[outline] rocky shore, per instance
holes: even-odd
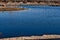
[[[4,38],[0,39],[1,40],[38,40],[49,39],[60,39],[60,35],[44,35],[42,36],[30,36],[18,37],[8,38]]]
[[[39,2],[41,3],[33,2],[34,3],[28,2],[27,3],[19,2],[20,3],[16,2],[12,3],[14,2],[9,2],[5,4],[8,5],[14,6],[19,5],[43,5],[54,6],[60,6],[60,2],[54,3],[56,2]]]
[[[60,6],[60,2],[38,2],[40,3],[36,2],[25,2],[27,3],[19,2],[6,2],[8,3],[4,2],[0,2],[0,4],[4,4],[8,6],[15,6],[26,5],[43,5],[54,6]]]

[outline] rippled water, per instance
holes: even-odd
[[[0,37],[7,37],[20,36],[27,36],[36,35],[49,34],[60,34],[60,7],[58,6],[59,7],[53,6],[54,7],[50,6],[20,6],[18,7],[28,8],[28,10],[14,11],[1,11],[0,14],[0,31],[2,34]]]

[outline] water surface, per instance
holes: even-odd
[[[49,34],[60,34],[60,7],[58,6],[59,7],[52,6],[54,7],[50,6],[20,6],[18,7],[28,8],[28,10],[16,11],[1,11],[0,14],[0,32],[2,32],[2,35],[0,37],[8,37],[21,36],[27,36],[36,35]]]

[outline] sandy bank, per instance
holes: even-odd
[[[31,36],[19,37],[8,38],[4,38],[0,39],[1,40],[35,40],[46,39],[60,39],[60,35],[44,35],[42,36]]]
[[[22,10],[26,10],[23,8],[15,8],[11,7],[13,8],[9,7],[0,7],[0,11],[13,11]]]

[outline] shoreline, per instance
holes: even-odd
[[[39,2],[41,3],[33,2],[34,3],[30,2],[25,2],[27,3],[19,2],[6,2],[8,3],[4,2],[0,2],[0,4],[4,4],[8,6],[16,6],[25,5],[29,5],[27,6],[32,5],[41,5],[45,6],[43,5],[52,6],[60,6],[60,2],[55,2],[57,3],[53,2]]]
[[[0,38],[0,40],[38,40],[43,39],[41,40],[46,39],[60,39],[60,35],[44,35],[40,36],[29,36],[17,37],[5,38]]]
[[[54,3],[56,2],[39,2],[41,3],[33,2],[34,3],[30,2],[25,3],[21,2],[17,3],[19,2],[9,2],[7,3],[5,4],[7,5],[11,5],[13,6],[16,5],[14,6],[18,5],[16,6],[21,5],[43,5],[54,6],[60,6],[60,2]]]
[[[0,11],[16,11],[21,10],[25,10],[25,8],[15,8],[11,7],[13,8],[9,7],[0,7]]]

